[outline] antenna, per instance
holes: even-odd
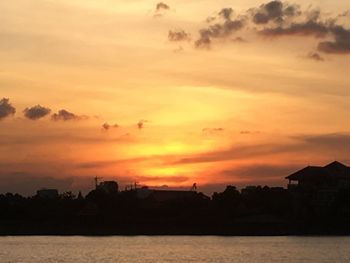
[[[95,183],[95,189],[99,188],[98,187],[98,180],[102,179],[102,177],[97,177],[97,175],[94,179]]]
[[[194,183],[191,188],[190,190],[192,191],[196,191],[197,189],[197,185],[198,184]]]

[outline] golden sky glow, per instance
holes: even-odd
[[[10,105],[0,104],[0,176],[11,181],[13,188],[18,187],[19,191],[30,193],[37,187],[52,187],[78,189],[87,189],[93,185],[93,176],[113,178],[123,185],[137,181],[142,185],[180,187],[189,187],[196,181],[200,190],[209,192],[229,183],[237,185],[254,184],[284,185],[284,176],[295,169],[308,164],[323,164],[335,159],[350,163],[350,125],[346,118],[350,112],[349,102],[350,44],[350,5],[348,0],[301,1],[283,2],[283,13],[289,5],[296,9],[294,14],[283,14],[283,21],[277,21],[276,15],[267,23],[254,23],[254,15],[265,10],[263,5],[268,1],[245,0],[191,1],[179,0],[163,1],[168,8],[156,9],[157,1],[137,0],[12,0],[0,2],[1,17],[0,30],[0,99],[9,98],[8,102],[16,110],[16,114],[1,114]],[[244,25],[238,29],[222,29],[216,36],[212,25],[240,20]],[[23,111],[37,105],[51,110],[35,119],[27,117]],[[209,42],[198,47],[199,40],[205,41],[203,30],[209,30]],[[307,28],[290,29],[294,24],[303,25],[308,22],[315,24]],[[185,32],[175,41],[169,37],[169,32]],[[281,27],[284,33],[264,33],[266,29],[275,29]],[[229,18],[219,11],[232,7]],[[323,36],[318,30],[321,25],[326,31]],[[74,115],[58,114],[63,109]],[[10,185],[0,185],[0,192]],[[51,115],[56,113],[58,117],[54,121]]]

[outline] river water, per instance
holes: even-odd
[[[235,262],[239,263],[272,262],[315,262],[319,263],[326,262],[334,262],[341,263],[350,262],[350,237],[218,237],[212,236],[204,237],[182,236],[153,236],[117,237],[82,237],[78,236],[70,237],[55,236],[55,237],[39,236],[35,237],[0,237],[0,263],[15,262],[35,263],[42,262],[69,262],[80,263],[85,262],[153,262]]]

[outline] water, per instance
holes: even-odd
[[[250,263],[259,262],[315,262],[319,263],[328,262],[334,262],[341,263],[350,262],[350,237],[199,237],[179,236],[173,237],[169,236],[149,237],[144,236],[130,237],[41,237],[0,237],[0,263],[19,262],[31,263],[69,262],[79,263],[84,262],[143,262],[224,262]]]

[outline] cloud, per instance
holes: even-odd
[[[112,129],[113,128],[119,128],[119,125],[117,124],[109,125],[111,124],[105,123],[102,125],[102,129],[107,131],[108,130]]]
[[[51,110],[48,108],[38,105],[37,105],[30,108],[26,108],[23,112],[25,117],[31,120],[36,120],[44,117],[49,114],[50,114]]]
[[[339,26],[333,26],[330,31],[333,35],[335,39],[334,41],[328,41],[320,42],[318,46],[318,50],[325,53],[338,54],[350,54],[350,30],[343,28],[345,27]]]
[[[146,123],[150,123],[149,122],[148,120],[140,120],[137,124],[137,128],[140,130],[144,128],[144,124]]]
[[[0,100],[0,120],[4,119],[5,118],[15,114],[16,113],[16,109],[11,105],[8,98],[4,98]]]
[[[239,14],[235,14],[232,8],[223,8],[213,16],[206,19],[208,25],[199,29],[199,36],[194,42],[195,48],[210,48],[214,39],[232,39],[232,35],[238,31],[242,31],[248,33],[256,33],[261,36],[269,38],[290,37],[313,37],[317,39],[325,39],[318,43],[317,51],[329,54],[350,54],[350,29],[338,23],[341,19],[348,16],[349,12],[344,12],[339,15],[333,17],[328,13],[324,13],[319,9],[310,9],[312,8],[303,9],[298,5],[275,0],[247,10]],[[242,42],[243,38],[237,37],[230,42]],[[169,38],[182,39],[180,35],[178,36],[174,34]]]
[[[135,177],[136,181],[140,181],[141,183],[148,182],[158,182],[165,183],[163,182],[172,183],[181,183],[186,182],[190,179],[188,177],[184,176],[145,176],[137,176]]]
[[[350,147],[350,139],[350,134],[334,133],[330,133],[332,134],[323,134],[309,135],[305,135],[293,136],[292,138],[299,140],[309,145],[316,145],[320,147],[330,147],[346,149],[346,148]]]
[[[302,23],[293,23],[290,25],[286,27],[281,26],[269,28],[266,28],[260,31],[259,30],[259,34],[269,37],[295,36],[297,35],[300,36],[314,36],[317,38],[322,38],[326,36],[329,32],[329,25],[325,24],[326,23],[311,21],[312,20]]]
[[[97,136],[88,136],[83,133],[76,134],[72,133],[62,132],[56,132],[58,133],[42,134],[32,134],[28,137],[28,133],[16,134],[12,134],[0,133],[0,145],[9,147],[14,146],[38,145],[53,144],[62,144],[66,143],[85,144],[100,144],[104,143],[108,144],[116,142],[121,143],[126,143],[135,142],[134,138],[126,134],[119,136],[115,137]]]
[[[168,40],[172,42],[189,41],[190,39],[190,35],[183,30],[174,31],[170,30],[168,34]]]
[[[156,12],[158,12],[164,10],[170,10],[170,6],[163,2],[159,2],[158,4],[157,2],[156,8]]]
[[[272,1],[266,4],[262,4],[259,8],[249,10],[252,12],[252,19],[255,24],[266,24],[272,21],[276,23],[283,23],[286,18],[297,16],[301,14],[300,7],[296,5],[291,5],[287,3],[283,3],[280,1]]]
[[[213,39],[218,38],[225,38],[242,29],[245,25],[246,17],[239,17],[232,20],[231,16],[233,12],[232,9],[224,8],[218,14],[218,18],[221,18],[222,21],[211,25],[208,27],[200,29],[199,34],[200,34],[199,38],[195,42],[195,47],[200,48],[209,48]]]
[[[311,53],[307,54],[306,58],[317,61],[322,62],[320,61],[324,61],[324,59],[319,53],[315,52],[309,52]]]
[[[232,42],[242,43],[246,43],[247,42],[244,38],[240,37],[236,37],[232,39]]]
[[[160,2],[156,4],[155,13],[153,17],[155,18],[159,18],[163,16],[165,12],[170,10],[171,9],[170,6],[163,2]]]
[[[247,130],[244,130],[240,131],[240,134],[244,135],[253,134],[258,134],[262,132],[258,131],[253,131]]]
[[[79,116],[64,109],[60,110],[59,109],[58,113],[54,113],[51,117],[53,121],[62,121],[79,120],[86,119],[89,117],[85,116]]]
[[[260,31],[259,30],[259,34],[269,37],[296,36],[313,36],[317,38],[325,38],[328,36],[334,37],[334,40],[328,41],[323,41],[319,42],[317,49],[321,52],[331,54],[350,54],[350,30],[345,28],[340,25],[336,25],[334,20],[330,20],[325,22],[310,20],[303,23],[293,23],[286,27],[281,26],[270,28],[266,28]]]
[[[170,164],[183,164],[206,163],[239,160],[273,155],[286,153],[290,154],[294,153],[312,154],[319,156],[320,153],[324,153],[324,157],[330,157],[329,154],[337,153],[346,158],[350,153],[350,134],[340,134],[336,133],[334,134],[306,135],[294,136],[290,138],[292,142],[285,143],[246,145],[241,145],[233,146],[227,149],[180,157],[174,161],[170,161]]]
[[[202,131],[204,134],[209,135],[213,135],[224,131],[224,128],[203,128]]]
[[[218,15],[226,20],[231,20],[231,16],[233,15],[233,9],[231,8],[223,8],[218,14]]]
[[[311,36],[317,38],[324,38],[331,37],[333,40],[322,41],[318,43],[317,51],[330,54],[350,54],[350,30],[341,25],[338,24],[338,19],[347,14],[346,12],[333,18],[325,18],[321,11],[319,9],[315,9],[302,12],[299,7],[294,7],[294,10],[297,10],[292,17],[291,21],[287,22],[282,18],[280,25],[274,26],[267,26],[257,31],[261,35],[275,38],[285,36],[298,36],[307,37]],[[314,53],[314,56],[310,57],[322,62],[322,58]],[[296,21],[295,16],[302,16],[303,21]],[[281,8],[274,14],[278,17],[277,13],[284,14]]]

